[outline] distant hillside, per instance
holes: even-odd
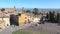
[[[57,12],[60,12],[60,9],[39,9],[39,11],[53,11],[53,10]],[[24,8],[24,10],[34,10],[31,8]],[[17,8],[17,10],[21,10],[21,8]]]

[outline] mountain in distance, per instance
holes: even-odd
[[[51,11],[60,12],[60,9],[43,9],[39,8],[40,13],[42,10],[43,12],[47,11]],[[33,10],[33,8],[24,8],[24,10]],[[21,8],[17,8],[17,10],[23,10]]]

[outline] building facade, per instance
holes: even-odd
[[[0,12],[0,30],[2,30],[9,27],[10,25],[10,17],[5,15],[6,14],[4,14]]]

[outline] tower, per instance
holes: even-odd
[[[16,7],[14,5],[14,11],[16,11]]]
[[[23,6],[22,9],[22,13],[25,13],[24,8]]]

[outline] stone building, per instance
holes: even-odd
[[[1,12],[0,13],[0,30],[2,30],[10,26],[10,17]]]
[[[6,10],[2,11],[6,13],[13,13],[17,12],[16,9],[15,5],[14,8],[1,8],[0,7],[0,12],[2,12],[1,10],[4,9]]]

